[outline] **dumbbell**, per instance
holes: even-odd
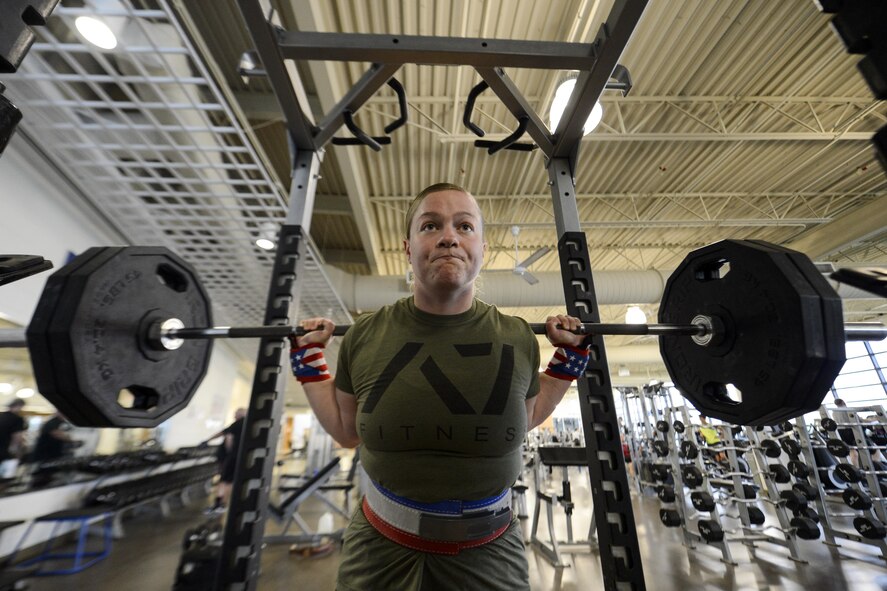
[[[666,503],[671,503],[675,501],[676,497],[674,487],[670,485],[661,485],[656,488],[657,492],[657,496],[661,502]]]
[[[720,525],[715,520],[702,519],[697,523],[697,528],[702,539],[710,543],[718,543],[723,541],[724,537],[724,532]]]
[[[811,518],[800,516],[795,516],[790,521],[790,525],[795,531],[798,538],[806,540],[815,540],[819,538],[821,533],[818,523]]]
[[[887,429],[887,423],[881,422],[872,422],[868,421],[852,422],[847,423],[843,422],[838,422],[831,418],[826,417],[826,418],[821,419],[820,424],[823,430],[827,432],[835,432],[840,427],[861,427],[864,429],[871,427],[881,427]]]
[[[655,481],[659,482],[663,482],[667,480],[670,473],[671,469],[670,465],[657,463],[651,465],[651,472],[653,477]]]
[[[845,489],[842,493],[842,499],[846,505],[855,510],[867,510],[872,507],[874,501],[887,501],[887,497],[873,497],[858,489],[852,487]]]
[[[664,457],[668,455],[669,449],[667,441],[663,440],[654,440],[652,444],[652,448],[658,457]]]
[[[808,498],[802,493],[794,489],[790,490],[786,490],[780,491],[780,499],[787,509],[793,512],[795,512],[807,506]]]
[[[693,465],[681,465],[681,473],[682,479],[685,485],[692,489],[701,486],[705,478],[699,468]]]
[[[870,539],[884,539],[887,535],[887,528],[885,528],[884,524],[877,520],[873,520],[866,517],[856,517],[853,521],[854,528],[865,538]]]
[[[860,469],[853,465],[848,463],[840,463],[835,466],[835,474],[844,481],[850,483],[857,483],[863,480],[865,474],[886,475],[887,471],[873,471]]]
[[[756,449],[763,451],[764,455],[773,459],[780,457],[782,453],[782,449],[779,443],[771,439],[765,439],[759,445],[737,446],[720,446],[712,449],[717,451],[724,450],[734,450],[743,454],[746,451]]]
[[[793,476],[799,479],[804,479],[809,478],[810,470],[807,464],[799,460],[792,459],[788,463],[788,472]]]
[[[687,440],[683,440],[680,445],[679,450],[679,457],[690,460],[692,460],[698,457],[699,450],[695,443],[691,441]]]
[[[683,422],[679,420],[675,420],[672,425],[675,431],[675,432],[680,434],[685,432],[685,426]]]
[[[746,502],[744,503],[753,502],[757,497],[757,487],[751,484],[743,483],[742,487],[744,498],[739,497],[735,496],[729,496],[725,498],[725,500],[735,502]],[[733,491],[735,495],[735,490],[733,490]]]
[[[796,491],[806,497],[808,501],[813,501],[819,496],[817,490],[810,484],[806,482],[797,482],[792,485],[792,490]]]
[[[673,509],[660,509],[659,511],[660,521],[667,527],[678,527],[682,525],[682,520],[677,510]]]
[[[813,446],[816,447],[825,447],[833,456],[842,458],[849,456],[851,449],[882,450],[887,450],[887,446],[867,445],[855,445],[853,448],[842,440],[835,438],[829,438],[827,441],[825,446]]]

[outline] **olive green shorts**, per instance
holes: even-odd
[[[338,573],[337,591],[442,591],[530,591],[528,567],[520,524],[515,517],[505,533],[495,540],[480,547],[467,549],[454,556],[421,552],[404,547],[382,536],[367,520],[359,506],[344,534],[342,555]]]

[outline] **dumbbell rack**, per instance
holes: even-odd
[[[705,540],[699,532],[690,530],[688,526],[689,522],[698,515],[695,509],[690,513],[683,494],[685,484],[682,469],[682,460],[678,453],[680,441],[687,437],[691,437],[695,431],[696,425],[691,424],[686,406],[669,406],[664,409],[665,416],[670,425],[674,425],[675,415],[679,415],[685,427],[684,433],[678,433],[672,428],[662,435],[666,439],[670,433],[675,433],[670,442],[668,458],[672,471],[676,499],[674,505],[680,517],[684,540],[684,546],[690,550],[696,548],[697,543],[701,542],[718,548],[722,554],[721,561],[732,566],[738,565],[733,558],[725,535],[719,542]],[[709,477],[705,470],[702,454],[698,454],[695,458],[689,461],[702,473],[702,484],[696,488],[687,487],[695,491],[702,491],[712,495],[712,489]],[[716,504],[714,510],[709,513],[709,520],[717,524],[723,532],[720,514]]]
[[[784,539],[764,533],[767,526],[761,529],[752,529],[745,503],[739,502],[740,515],[746,535],[739,539],[745,543],[754,557],[754,542],[761,541],[785,547],[789,550],[791,560],[804,564],[808,563],[800,555],[797,536],[793,527],[784,501],[780,496],[778,485],[768,468],[769,464],[761,451],[763,442],[761,432],[752,427],[743,427],[750,444],[747,453],[751,452],[755,467],[750,466],[761,487],[761,492],[767,495],[765,501],[772,505],[779,523],[778,529],[782,532]],[[728,458],[734,469],[734,481],[736,494],[744,499],[746,494],[741,484],[741,478],[732,431],[728,429],[726,436]],[[790,436],[790,432],[782,435],[782,437]]]
[[[864,430],[865,424],[859,421],[859,412],[873,411],[886,425],[884,408],[879,406],[855,407],[851,409],[832,409],[831,414],[823,405],[820,410],[821,419],[831,419],[841,423],[848,423],[856,441],[859,460],[863,470],[867,471],[865,476],[873,501],[872,508],[865,512],[882,523],[887,523],[887,506],[876,498],[882,496],[871,454],[867,446]],[[825,544],[840,548],[837,538],[878,547],[883,558],[887,561],[887,539],[878,539],[866,538],[855,532],[851,532],[836,528],[833,522],[833,517],[826,509],[826,503],[822,502],[821,525],[826,539]],[[812,443],[807,435],[806,428],[803,417],[798,417],[797,422],[805,448],[811,461],[809,465],[814,467]],[[818,488],[822,489],[821,481],[818,469],[812,469]]]
[[[642,465],[649,456],[646,450],[652,442],[654,436],[647,411],[643,393],[636,388],[618,388],[622,395],[623,409],[623,424],[626,431],[625,436],[628,444],[635,469],[630,475],[639,494],[643,494],[644,488],[652,483],[643,481]],[[641,427],[646,435],[639,440],[638,431]],[[635,420],[638,414],[642,421]],[[639,404],[641,412],[637,412]]]

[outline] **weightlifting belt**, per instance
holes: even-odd
[[[499,495],[477,501],[445,501],[434,503],[421,503],[394,494],[373,481],[367,488],[362,506],[364,513],[371,525],[385,537],[399,544],[412,549],[437,554],[456,555],[463,549],[480,546],[494,540],[507,530],[512,520],[510,489],[506,489]]]

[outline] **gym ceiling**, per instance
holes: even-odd
[[[798,248],[816,260],[863,267],[887,262],[887,176],[876,160],[869,136],[887,122],[887,103],[875,101],[855,65],[812,0],[651,1],[621,60],[634,81],[629,95],[605,90],[602,123],[583,140],[575,176],[579,212],[595,271],[673,270],[690,250],[724,238],[760,239]],[[96,11],[80,2],[63,0],[47,25],[36,29],[37,42],[16,76],[2,78],[27,117],[20,128],[73,182],[72,198],[97,211],[133,243],[167,245],[197,267],[213,299],[217,324],[260,324],[273,254],[254,246],[268,222],[280,223],[285,216],[290,178],[289,157],[282,117],[266,79],[242,77],[237,64],[252,44],[234,0],[99,2],[99,7],[124,35],[118,48],[106,52],[86,43],[74,32],[74,19]],[[350,313],[321,272],[324,262],[350,274],[404,277],[407,267],[402,251],[402,216],[412,195],[431,183],[447,180],[467,187],[478,199],[486,220],[487,274],[511,274],[516,262],[512,226],[518,226],[518,261],[547,246],[552,249],[528,268],[540,277],[559,270],[551,200],[541,152],[502,151],[491,156],[477,147],[461,120],[468,93],[481,77],[471,68],[407,65],[395,75],[406,89],[410,120],[379,153],[364,147],[328,146],[319,179],[311,229],[313,252],[302,290],[303,315],[324,314],[346,323]],[[279,25],[289,30],[586,42],[593,40],[613,3],[607,0],[398,1],[290,0],[272,2]],[[317,122],[350,89],[369,64],[312,61],[295,65]],[[569,72],[508,68],[509,75],[546,122],[553,93]],[[517,123],[490,90],[479,97],[472,120],[488,132],[486,139],[503,139]],[[358,125],[373,136],[398,116],[397,98],[386,86],[355,115]],[[874,298],[845,301],[846,321],[885,320],[887,304]],[[635,377],[665,377],[661,363],[640,358],[626,365]],[[654,337],[611,337],[610,347],[653,349]],[[535,322],[560,308],[552,306],[506,308]],[[602,305],[603,322],[623,322],[626,305]],[[649,322],[656,322],[657,304],[643,303]],[[535,289],[515,275],[515,289]]]

